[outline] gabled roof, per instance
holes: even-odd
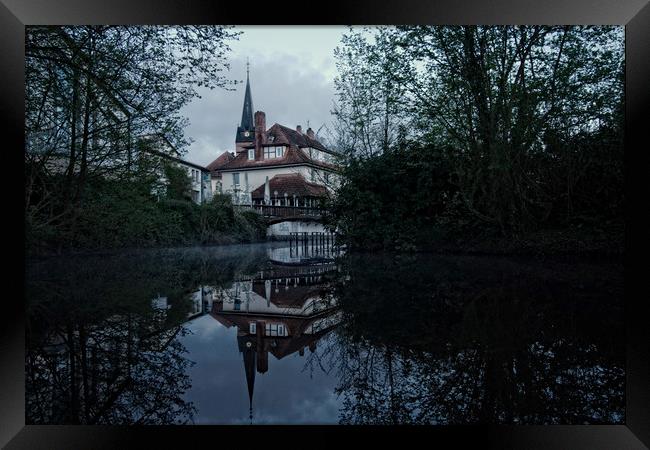
[[[229,152],[227,151],[221,155],[205,167],[211,171],[214,171],[219,169],[226,164],[231,161],[236,157]]]
[[[327,195],[327,190],[325,186],[320,185],[306,181],[302,175],[297,173],[293,174],[278,174],[269,180],[269,189],[272,194],[276,191],[282,196],[286,193],[290,198],[294,196],[301,197],[321,197]],[[264,198],[265,183],[251,192],[251,196],[255,199]]]
[[[319,161],[313,160],[306,155],[301,149],[291,146],[289,146],[282,157],[276,158],[249,161],[247,152],[239,152],[234,159],[220,168],[223,171],[272,167],[294,165],[302,165],[306,164],[330,170],[337,170],[338,166]]]
[[[282,125],[276,123],[264,133],[266,145],[287,145],[299,148],[311,147],[337,156],[337,153],[328,149],[321,143],[317,140],[311,138],[307,135]],[[248,144],[244,147],[254,148],[255,144]]]
[[[321,144],[318,140],[310,138],[309,136],[298,131],[276,123],[268,130],[267,134],[275,137],[274,143],[279,142],[299,147],[312,147],[329,153],[333,153]]]

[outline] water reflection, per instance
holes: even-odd
[[[342,423],[423,423],[429,424],[502,423],[550,424],[622,423],[624,416],[624,361],[620,267],[575,263],[545,264],[489,258],[454,257],[448,258],[423,256],[414,258],[349,257],[343,263],[342,271],[347,275],[335,291],[343,313],[339,359],[341,370],[337,392],[343,396]]]
[[[469,257],[339,255],[321,248],[297,251],[284,244],[204,249],[170,250],[30,262],[27,269],[27,301],[28,311],[26,381],[27,423],[145,423],[332,423],[371,424],[406,423],[431,424],[486,423],[624,423],[624,381],[622,299],[622,268],[617,263],[555,262]]]
[[[316,266],[273,267],[261,271],[252,278],[238,281],[230,288],[217,291],[210,315],[227,328],[236,327],[238,348],[243,358],[249,398],[249,419],[253,421],[253,395],[256,372],[262,374],[268,372],[268,357],[270,352],[278,360],[296,352],[302,357],[307,347],[312,354],[316,349],[317,341],[334,329],[339,320],[336,303],[327,290],[326,274],[335,270],[333,262]]]
[[[320,240],[311,241],[309,240],[295,240],[287,242],[287,246],[272,248],[267,251],[269,261],[277,264],[292,265],[326,264],[330,262],[335,258],[343,254],[342,248],[328,241]]]

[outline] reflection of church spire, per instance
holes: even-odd
[[[251,341],[242,336],[238,337],[240,350],[243,354],[244,365],[249,397],[249,418],[252,425],[253,413],[252,401],[253,399],[256,366],[256,352]]]

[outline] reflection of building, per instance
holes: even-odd
[[[207,313],[211,310],[213,297],[212,296],[212,289],[205,286],[201,286],[195,291],[191,293],[191,309],[188,315],[188,320],[191,320],[199,316],[203,315]]]
[[[213,303],[211,315],[226,327],[236,326],[238,331],[237,335],[238,347],[243,356],[248,387],[252,421],[252,399],[256,372],[263,374],[268,371],[268,356],[270,352],[277,360],[297,352],[302,357],[307,349],[314,353],[317,341],[332,330],[339,321],[335,300],[327,295],[325,275],[327,271],[324,267],[285,267],[263,273],[252,279],[235,282],[231,289],[218,293]],[[327,268],[331,271],[335,268],[331,265]]]
[[[290,240],[288,247],[271,248],[267,250],[269,260],[278,265],[310,265],[327,267],[336,257],[342,253],[341,247],[334,245],[333,239],[333,235],[319,234],[309,236],[308,234],[299,239]]]
[[[200,286],[196,290],[188,292],[185,296],[189,297],[190,305],[190,310],[187,314],[187,321],[192,320],[209,312],[212,307],[212,288],[207,286]],[[157,298],[152,299],[151,303],[153,309],[160,311],[165,311],[171,308],[168,297],[164,297],[158,294]]]

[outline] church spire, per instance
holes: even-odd
[[[247,60],[247,77],[244,102],[241,121],[239,126],[244,130],[250,130],[254,130],[252,97],[251,92],[249,76],[250,65]]]
[[[254,142],[254,137],[255,125],[253,117],[253,107],[249,76],[250,74],[250,64],[247,59],[246,70],[247,77],[244,101],[241,120],[236,132],[235,146],[238,153],[245,150],[244,144]]]

